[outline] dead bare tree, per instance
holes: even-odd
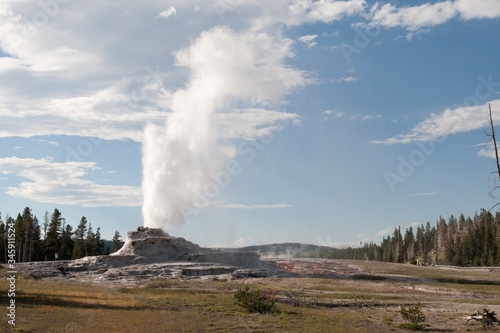
[[[492,174],[496,173],[496,181],[497,179],[499,184],[500,184],[500,165],[499,156],[496,137],[495,133],[494,124],[492,116],[491,104],[489,102],[488,105],[488,121],[490,125],[491,133],[489,133],[485,131],[485,135],[491,139],[487,142],[488,145],[491,141],[495,155],[496,169],[496,171],[492,172]],[[495,198],[493,195],[493,191],[500,187],[500,185],[497,185],[490,191],[489,195],[494,198]],[[497,206],[500,205],[500,202],[496,204],[488,211],[490,211]]]
[[[491,137],[487,144],[491,142],[492,144],[495,155],[496,168],[496,172],[493,170],[492,174],[496,173],[497,178],[500,185],[500,164],[498,149],[495,132],[493,119],[492,116],[491,104],[488,102],[488,121],[490,125],[491,133],[485,132],[486,136]],[[496,199],[493,194],[493,191],[500,187],[498,184],[488,193],[491,197]],[[496,232],[496,240],[500,242],[500,225]],[[500,204],[499,202],[490,208],[489,212],[494,208]]]

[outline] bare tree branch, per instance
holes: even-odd
[[[491,103],[488,103],[489,110],[488,111],[488,120],[490,125],[491,131],[491,133],[487,133],[485,130],[485,135],[491,138],[488,142],[488,144],[491,140],[493,143],[493,147],[495,154],[496,168],[496,172],[492,172],[492,174],[496,173],[498,180],[500,184],[500,166],[499,157],[496,139],[493,120],[492,117]],[[500,187],[500,185],[496,185],[489,193],[489,196],[496,199],[493,194],[493,193],[496,189]],[[500,205],[500,201],[488,210],[489,213],[493,208],[494,208]]]
[[[500,165],[498,152],[494,127],[492,116],[491,105],[492,104],[488,103],[489,109],[488,115],[491,128],[491,137],[493,141],[493,145],[494,149],[496,162],[497,172],[498,178],[500,182]]]

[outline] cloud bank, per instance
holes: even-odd
[[[19,185],[6,188],[6,193],[13,196],[45,203],[57,203],[71,205],[77,205],[85,207],[126,206],[139,206],[143,200],[140,187],[133,186],[101,185],[85,179],[86,175],[101,169],[93,162],[72,162],[58,163],[49,158],[39,159],[10,157],[12,158],[0,158],[0,169],[3,175],[14,175],[25,179]]]

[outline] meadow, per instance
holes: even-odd
[[[399,314],[401,305],[410,306],[420,303],[426,318],[424,330],[428,332],[481,332],[485,329],[478,323],[465,325],[463,317],[485,307],[500,313],[500,271],[478,270],[459,270],[365,261],[342,261],[362,272],[349,279],[329,279],[305,277],[276,277],[234,280],[228,279],[186,279],[182,280],[156,279],[136,284],[98,283],[86,283],[61,279],[50,279],[40,280],[19,276],[16,282],[16,326],[7,324],[7,308],[2,306],[4,313],[0,328],[4,332],[175,332],[396,332],[406,332],[400,326],[404,321]],[[251,313],[234,303],[234,293],[244,286],[270,292],[277,297],[277,312],[268,314]],[[7,279],[1,279],[0,286],[2,304],[8,304],[7,291],[9,287]],[[498,325],[492,329],[500,330]]]

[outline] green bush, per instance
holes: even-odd
[[[422,304],[418,303],[413,307],[406,308],[401,305],[400,315],[406,320],[410,323],[405,323],[400,325],[401,328],[412,330],[421,330],[425,327],[421,324],[425,322],[426,318],[421,309],[421,305]]]
[[[245,288],[240,288],[234,295],[235,302],[236,304],[245,308],[252,313],[257,312],[262,314],[269,313],[277,312],[275,304],[275,300],[274,293],[267,291],[260,291],[255,289],[251,289],[247,286],[243,287]]]

